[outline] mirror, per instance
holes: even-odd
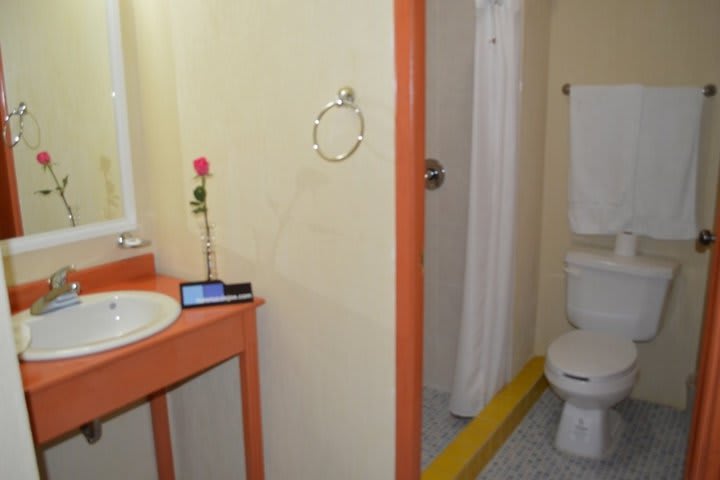
[[[65,0],[61,3],[42,0],[0,0],[3,14],[0,18],[0,49],[2,53],[6,107],[9,114],[24,102],[28,111],[21,117],[15,114],[7,124],[6,140],[14,141],[22,134],[12,152],[23,235],[3,241],[3,254],[7,255],[133,229],[136,221],[133,191],[118,0]],[[50,153],[52,170],[40,164],[36,156],[43,151]],[[9,221],[3,214],[0,223]],[[74,215],[70,220],[68,210]]]

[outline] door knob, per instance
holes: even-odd
[[[445,175],[445,168],[437,159],[426,159],[425,184],[425,188],[428,190],[434,190],[438,188],[443,184]]]
[[[716,239],[716,237],[712,231],[705,229],[700,231],[697,240],[701,245],[708,246],[714,243]]]

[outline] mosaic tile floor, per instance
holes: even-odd
[[[517,480],[540,479],[565,480],[633,480],[638,479],[667,480],[682,479],[686,446],[690,420],[690,414],[675,409],[637,400],[625,400],[616,407],[627,423],[617,449],[609,458],[601,460],[589,460],[562,454],[553,448],[555,431],[562,409],[562,401],[548,388],[476,480]]]
[[[423,389],[422,468],[424,469],[454,438],[472,419],[467,419],[455,417],[449,413],[449,398],[451,394],[425,387]]]

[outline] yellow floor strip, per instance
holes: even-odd
[[[473,480],[499,449],[548,385],[543,373],[544,357],[535,357],[528,362],[517,376],[497,394],[485,408],[458,435],[434,460],[422,473],[422,480]]]

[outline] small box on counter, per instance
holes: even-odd
[[[253,298],[251,283],[225,284],[221,281],[206,281],[202,282],[189,282],[180,284],[181,304],[183,308],[190,308],[237,303],[252,302]]]

